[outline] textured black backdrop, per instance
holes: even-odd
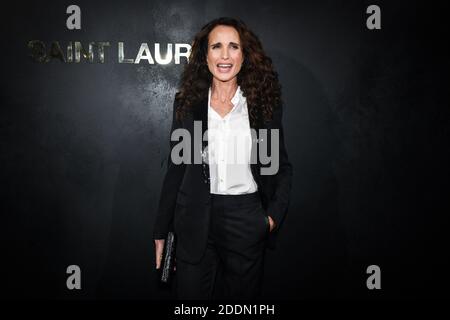
[[[381,298],[440,297],[447,294],[448,274],[445,216],[449,213],[449,159],[447,155],[449,130],[448,93],[448,52],[441,47],[448,39],[444,32],[444,9],[430,1],[417,4],[411,1],[299,1],[295,4],[262,0],[258,1],[75,1],[82,9],[82,31],[69,31],[65,26],[67,1],[22,3],[2,8],[1,103],[1,290],[4,297],[84,299],[89,298],[170,298],[170,293],[156,290],[151,232],[164,169],[172,104],[182,65],[119,64],[115,61],[117,41],[125,41],[127,56],[136,56],[140,42],[188,43],[203,24],[219,16],[241,17],[259,36],[280,75],[285,105],[284,121],[289,155],[294,167],[294,180],[291,204],[277,250],[268,252],[264,294],[270,298],[292,299],[324,297]],[[105,64],[94,63],[66,64],[56,61],[46,64],[35,63],[28,58],[27,42],[34,39],[50,42],[56,40],[65,46],[68,41],[111,41]],[[382,9],[382,30],[370,31],[365,26],[366,6],[377,3]],[[66,290],[66,267],[73,263],[82,268],[82,291]],[[381,266],[381,291],[368,291],[365,285],[367,265]]]

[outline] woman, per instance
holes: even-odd
[[[162,187],[154,233],[156,257],[156,268],[160,267],[164,241],[168,231],[174,230],[177,236],[176,261],[176,283],[178,299],[240,298],[254,298],[260,295],[264,254],[267,243],[278,232],[288,208],[292,171],[285,148],[281,119],[282,113],[281,88],[270,58],[266,56],[258,38],[242,21],[223,17],[214,20],[204,26],[194,39],[189,60],[184,69],[180,89],[175,98],[171,133],[186,131],[191,138],[183,142],[198,141],[194,134],[202,133],[200,142],[183,149],[176,141],[171,141],[167,170]],[[263,150],[271,152],[270,164]],[[275,164],[276,170],[270,170]],[[174,159],[178,156],[184,160]]]

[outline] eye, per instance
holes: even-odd
[[[217,48],[221,45],[217,44],[215,45],[213,45],[212,48],[213,49]]]
[[[233,50],[234,49],[238,49],[240,47],[237,45],[232,45]]]

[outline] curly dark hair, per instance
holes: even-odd
[[[176,111],[177,120],[183,119],[186,114],[192,110],[193,106],[204,98],[208,91],[209,87],[212,82],[212,75],[208,68],[207,62],[208,38],[211,31],[218,25],[224,25],[233,27],[238,31],[243,51],[244,61],[240,70],[237,76],[237,82],[247,100],[250,122],[254,127],[260,119],[268,121],[272,118],[273,108],[281,105],[281,85],[279,84],[277,72],[273,68],[272,60],[265,53],[261,43],[257,36],[248,28],[242,20],[226,17],[221,17],[215,19],[203,26],[199,32],[195,35],[189,58],[189,62],[185,65],[181,78],[181,84],[175,98],[179,101],[179,106]]]

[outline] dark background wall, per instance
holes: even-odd
[[[435,4],[416,4],[410,1],[300,1],[296,3],[260,0],[253,1],[76,1],[82,11],[82,31],[69,31],[65,25],[68,1],[19,3],[2,11],[1,102],[1,243],[2,295],[9,297],[81,299],[86,298],[170,298],[170,292],[155,288],[152,230],[167,154],[172,103],[183,65],[149,65],[144,61],[137,65],[117,64],[117,41],[125,42],[125,55],[135,57],[142,42],[155,43],[189,43],[203,24],[221,15],[242,18],[261,39],[279,74],[283,89],[286,142],[294,173],[291,206],[276,250],[267,254],[264,295],[269,298],[291,299],[325,297],[377,298],[441,297],[448,283],[445,215],[449,214],[449,158],[447,154],[449,130],[447,91],[448,52],[440,48],[444,41],[444,10]],[[105,63],[62,63],[56,60],[41,65],[28,58],[27,42],[34,39],[46,42],[59,41],[63,47],[70,41],[111,41]],[[66,266],[78,264],[82,271],[82,291],[69,291],[66,287]],[[380,5],[382,14],[382,29],[373,31],[366,29],[366,7],[371,4]],[[373,264],[380,265],[382,290],[370,292],[366,287],[366,267]]]

